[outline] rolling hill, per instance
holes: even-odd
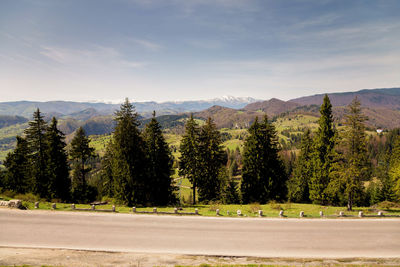
[[[393,109],[400,110],[400,88],[384,88],[382,89],[365,89],[358,91],[354,92],[334,93],[327,93],[330,99],[333,106],[347,106],[356,96],[359,99],[364,107],[373,108],[380,108]],[[310,96],[302,97],[290,100],[290,101],[298,104],[302,106],[307,105],[320,105],[322,102],[325,94],[319,94]]]

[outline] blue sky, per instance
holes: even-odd
[[[244,0],[72,0],[0,0],[0,101],[29,100],[120,101],[126,97],[136,101],[152,100],[157,101],[200,99],[208,99],[225,95],[254,97],[260,99],[279,98],[285,100],[301,96],[319,93],[400,86],[400,1],[314,0],[290,1]]]

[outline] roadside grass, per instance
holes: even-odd
[[[199,215],[213,217],[217,216],[216,211],[218,208],[219,212],[218,217],[259,217],[258,210],[262,210],[264,218],[278,218],[281,210],[284,212],[284,218],[299,218],[300,211],[304,211],[304,218],[320,218],[320,211],[324,212],[324,218],[338,218],[341,211],[344,211],[344,217],[357,218],[359,211],[363,211],[364,216],[368,217],[377,217],[377,212],[382,210],[384,217],[396,216],[400,216],[400,206],[386,207],[356,207],[351,211],[347,211],[345,207],[324,206],[312,204],[286,203],[280,203],[273,202],[261,205],[257,203],[243,205],[235,204],[230,205],[215,203],[192,205],[181,205],[176,206],[180,212],[194,213],[197,208]],[[116,212],[121,213],[132,213],[132,207],[121,205],[112,200],[106,205],[95,206],[99,210],[112,210],[112,206],[115,204]],[[34,201],[31,195],[25,198],[20,195],[24,207],[29,210],[34,210]],[[72,211],[71,203],[56,203],[56,210],[63,211]],[[39,210],[52,210],[51,206],[53,202],[40,201]],[[175,206],[168,206],[166,207],[157,207],[157,212],[166,212],[173,213]],[[153,206],[147,207],[137,206],[135,211],[142,212],[153,212]],[[87,204],[75,204],[76,209],[86,209],[90,211],[91,205]],[[4,195],[0,195],[0,199],[4,200],[8,200],[11,198]],[[239,209],[241,212],[241,216],[236,215]],[[190,192],[190,188],[185,190]],[[19,197],[17,194],[15,197]]]

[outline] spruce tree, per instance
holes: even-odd
[[[332,106],[329,98],[326,94],[320,109],[321,116],[319,120],[319,127],[317,131],[314,143],[314,153],[312,161],[313,163],[313,174],[311,178],[310,189],[310,198],[314,204],[326,204],[328,200],[328,195],[326,190],[330,181],[330,173],[333,161],[334,155],[335,136],[336,134],[333,123]]]
[[[100,165],[100,170],[99,174],[101,186],[99,192],[101,196],[105,196],[114,197],[114,181],[112,171],[112,167],[114,155],[114,150],[113,152],[114,146],[112,140],[109,140],[111,141],[107,144],[105,153],[103,157],[102,158]]]
[[[47,176],[49,180],[49,192],[51,198],[60,199],[65,201],[70,199],[71,181],[70,182],[69,171],[68,158],[66,150],[65,136],[57,127],[57,121],[55,117],[53,117],[50,125],[46,133],[46,138],[47,144],[46,148],[47,168]]]
[[[6,167],[6,171],[4,175],[4,180],[3,185],[6,189],[11,190],[18,193],[23,193],[32,192],[32,178],[30,172],[31,168],[29,156],[29,150],[27,141],[23,138],[19,136],[16,137],[17,141],[16,148],[11,152],[7,156],[4,165]]]
[[[158,122],[155,117],[155,112],[153,112],[153,117],[150,122],[146,126],[143,135],[146,146],[146,157],[148,161],[148,167],[147,174],[148,178],[146,183],[147,191],[150,195],[148,201],[154,205],[166,205],[174,201],[173,189],[171,176],[172,172],[173,157],[163,135],[160,124]]]
[[[306,203],[310,202],[309,193],[309,186],[311,179],[312,175],[312,171],[311,160],[313,151],[312,150],[313,144],[310,129],[306,129],[302,137],[301,144],[301,149],[300,154],[296,162],[292,177],[288,180],[288,197],[290,201],[301,203]]]
[[[38,108],[33,114],[33,121],[29,121],[29,127],[25,131],[26,139],[28,143],[29,152],[29,156],[31,161],[31,170],[33,185],[33,192],[39,195],[40,197],[49,199],[50,196],[48,188],[49,188],[49,182],[46,171],[46,166],[47,160],[45,152],[47,148],[46,144],[45,135],[47,129],[47,125],[42,116]]]
[[[223,187],[223,182],[220,175],[221,168],[225,165],[226,159],[225,155],[226,155],[225,151],[223,150],[221,136],[211,118],[208,118],[206,124],[201,127],[198,139],[198,159],[197,157],[199,172],[197,186],[198,184],[199,201],[213,201],[221,199],[221,194]]]
[[[387,200],[391,200],[394,199],[398,201],[400,201],[400,137],[397,137],[394,141],[394,143],[390,158],[389,173],[388,171],[389,176],[385,181],[386,188]]]
[[[94,157],[94,148],[89,146],[90,141],[82,127],[79,127],[76,131],[74,137],[71,142],[71,148],[69,154],[73,162],[73,176],[72,191],[74,199],[83,202],[89,200],[89,195],[90,193],[88,189],[86,177],[89,172],[90,172],[91,168],[90,166],[87,166],[89,160]]]
[[[147,180],[147,165],[145,149],[145,144],[138,128],[140,124],[138,120],[138,115],[135,111],[133,106],[126,97],[124,104],[120,105],[120,110],[116,112],[116,123],[112,143],[113,156],[112,163],[112,173],[114,196],[117,199],[130,206],[134,204],[146,204],[149,200],[149,198],[146,186]]]
[[[180,149],[181,155],[179,159],[179,175],[186,176],[191,183],[193,192],[192,194],[193,200],[193,204],[197,203],[196,202],[196,197],[197,181],[200,171],[198,155],[198,148],[199,128],[193,117],[193,114],[191,114],[190,119],[186,122],[185,127],[185,131],[180,145]]]
[[[278,142],[274,126],[268,122],[267,115],[260,124],[257,117],[249,129],[249,135],[244,144],[243,164],[241,190],[243,203],[249,203],[254,202],[265,203],[271,200],[282,200],[286,195],[286,177],[283,164],[278,154],[279,150],[278,146]]]
[[[348,107],[348,114],[346,115],[346,119],[345,146],[346,147],[345,156],[346,162],[344,166],[343,175],[346,187],[345,194],[347,197],[347,209],[351,210],[356,199],[359,198],[363,191],[363,186],[362,182],[369,179],[370,172],[366,146],[366,136],[364,123],[367,118],[362,113],[361,108],[361,104],[356,96]]]

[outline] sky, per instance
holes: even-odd
[[[166,101],[210,99],[227,95],[263,99],[278,98],[284,100],[320,93],[351,91],[367,88],[400,87],[400,0],[274,0],[67,0],[0,0],[0,102],[25,100],[42,101],[57,100],[121,102],[126,96],[135,101]]]

